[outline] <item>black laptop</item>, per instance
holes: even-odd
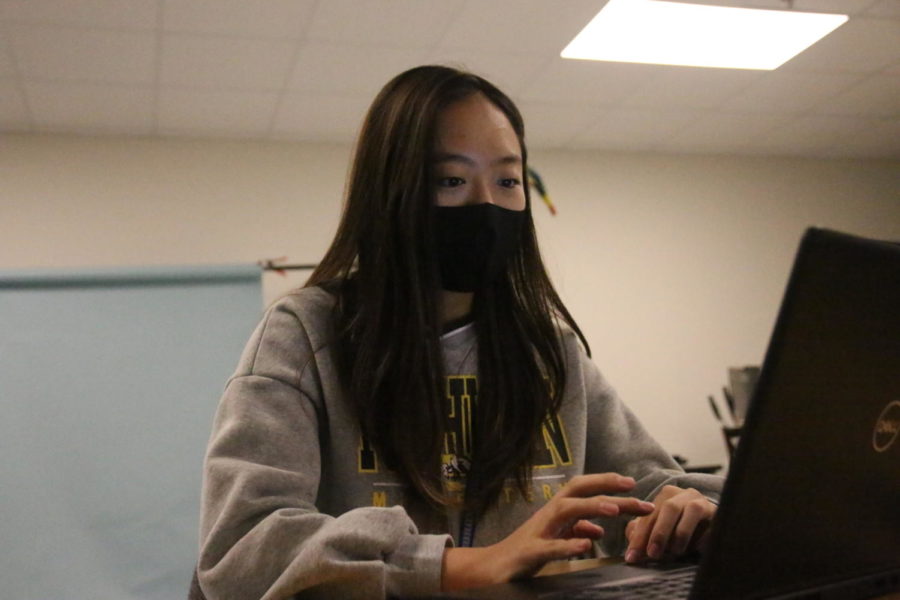
[[[900,246],[821,229],[809,229],[802,240],[745,424],[745,429],[730,469],[708,547],[698,566],[670,565],[629,566],[624,564],[447,594],[443,598],[552,599],[662,598],[717,599],[846,599],[869,598],[900,590]]]

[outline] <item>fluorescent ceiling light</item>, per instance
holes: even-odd
[[[611,0],[560,54],[563,58],[727,68],[772,70],[786,62],[847,21],[847,15],[725,7],[656,0]]]

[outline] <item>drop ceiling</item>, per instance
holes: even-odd
[[[575,61],[559,58],[560,51],[606,2],[602,0],[0,0],[0,132],[256,139],[351,143],[367,106],[383,83],[405,68],[426,63],[460,64],[493,80],[514,98],[525,115],[529,146],[536,148],[900,159],[900,0],[716,0],[733,6],[849,13],[848,23],[774,72]]]

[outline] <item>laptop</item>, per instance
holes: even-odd
[[[692,600],[764,599],[865,599],[900,590],[900,245],[870,240],[812,227],[802,239],[737,451],[732,462],[707,548],[698,565],[670,564],[635,566],[622,564],[446,594],[442,598],[527,599],[688,598]],[[670,587],[678,579],[688,579],[681,592]]]

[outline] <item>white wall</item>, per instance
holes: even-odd
[[[597,363],[657,438],[670,450],[688,457],[693,464],[725,461],[724,444],[705,399],[726,383],[726,367],[761,363],[799,239],[806,227],[815,224],[865,235],[900,240],[900,162],[815,161],[794,159],[549,153],[534,153],[531,163],[541,172],[560,211],[557,218],[536,210],[545,256],[563,297],[585,331]]]
[[[726,366],[760,363],[798,240],[805,226],[815,224],[876,237],[900,239],[900,162],[611,154],[606,153],[533,151],[532,164],[541,173],[560,211],[554,218],[539,204],[534,211],[547,262],[564,298],[592,344],[596,361],[655,436],[670,450],[699,463],[724,462],[723,443],[704,399],[725,383]],[[259,142],[94,138],[89,137],[5,135],[0,144],[0,269],[81,266],[255,262],[259,259],[286,256],[293,262],[316,262],[336,228],[350,151],[349,147]],[[265,289],[269,300],[295,282],[268,274]]]

